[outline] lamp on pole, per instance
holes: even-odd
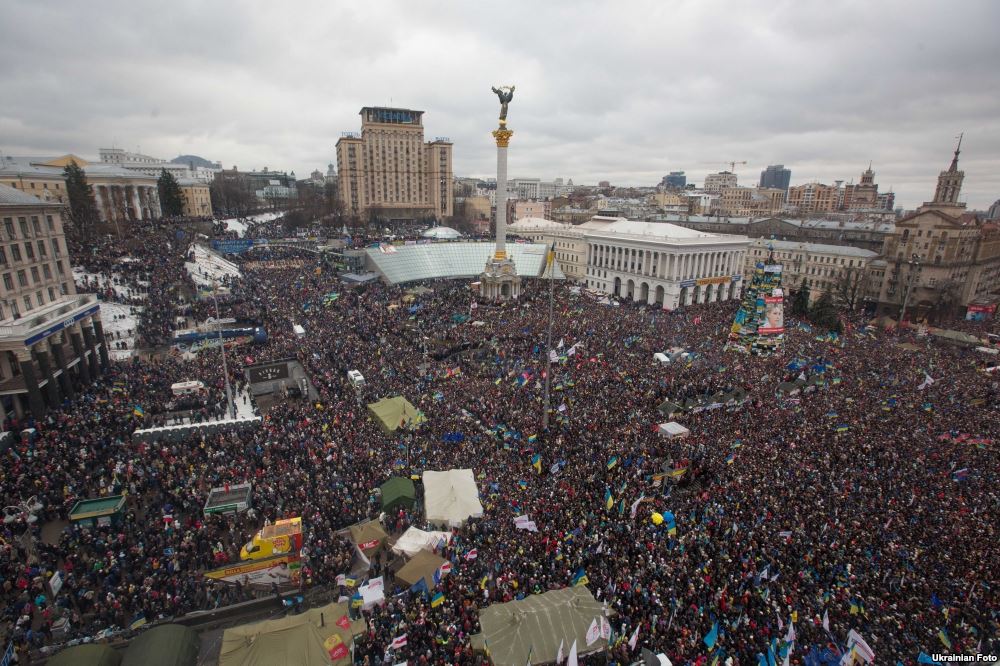
[[[554,267],[554,254],[555,242],[554,240],[548,254],[547,260],[549,271],[549,305],[547,335],[546,355],[544,360],[546,368],[543,401],[542,430],[547,430],[549,421],[550,393],[550,385],[552,369],[551,365],[553,317],[554,307],[554,283],[553,279]]]
[[[215,309],[215,324],[217,328],[220,350],[222,357],[223,370],[224,374],[227,403],[227,409],[230,419],[235,420],[236,416],[235,411],[235,406],[233,402],[232,393],[228,371],[227,362],[222,331],[222,321],[220,317],[217,297],[218,283],[213,284],[212,296]]]
[[[44,508],[36,495],[26,500],[3,508],[3,523],[8,525],[23,521],[25,525],[25,530],[21,537],[22,544],[27,552],[29,561],[34,557],[34,540],[32,532],[32,526],[38,519],[37,513]]]
[[[918,255],[915,253],[911,255],[911,259],[907,262],[910,267],[906,289],[899,319],[899,325],[902,326],[904,319],[914,279],[916,274],[920,269],[920,260]]]

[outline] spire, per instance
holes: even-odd
[[[964,135],[964,132],[958,136],[958,142],[957,146],[955,150],[953,159],[949,169],[950,172],[954,172],[958,171],[958,161],[962,139]]]

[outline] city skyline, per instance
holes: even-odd
[[[400,106],[425,111],[426,138],[449,137],[454,144],[454,174],[488,177],[495,167],[490,131],[497,115],[491,85],[517,84],[508,124],[514,131],[509,167],[512,176],[573,179],[577,184],[655,185],[670,171],[683,170],[696,185],[736,160],[741,185],[756,185],[761,169],[780,163],[792,170],[792,184],[858,180],[870,161],[881,191],[894,190],[898,206],[911,209],[932,198],[937,173],[948,166],[958,133],[965,132],[960,167],[967,173],[962,196],[972,209],[987,209],[1000,195],[1000,101],[998,97],[1000,48],[990,32],[1000,17],[1000,5],[971,1],[956,8],[930,3],[884,3],[874,9],[847,1],[813,8],[795,3],[653,3],[506,5],[506,12],[450,3],[372,5],[363,11],[310,3],[289,14],[264,3],[244,12],[229,4],[172,3],[168,12],[116,2],[98,14],[75,4],[14,2],[0,31],[0,50],[11,64],[0,76],[6,103],[0,113],[0,151],[11,156],[75,153],[91,159],[100,147],[113,145],[168,159],[191,152],[230,167],[294,170],[300,179],[336,160],[334,146],[342,132],[357,130],[361,106]],[[856,23],[863,6],[867,20]]]

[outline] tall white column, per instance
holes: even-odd
[[[510,138],[513,132],[505,129],[498,129],[493,132],[497,147],[497,165],[496,224],[496,245],[495,258],[506,258],[505,244],[506,236],[507,176],[507,152]]]
[[[130,188],[133,202],[133,206],[135,211],[135,218],[139,220],[143,219],[142,214],[142,208],[140,202],[138,190],[138,186],[133,186]]]

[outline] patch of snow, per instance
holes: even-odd
[[[132,306],[109,302],[101,302],[100,307],[101,317],[105,335],[111,337],[105,341],[108,346],[109,357],[114,360],[124,360],[134,355],[136,346],[138,318],[139,314],[144,308],[140,306]],[[126,349],[118,349],[116,344],[124,342]]]
[[[221,283],[225,277],[238,278],[242,277],[240,270],[235,264],[223,258],[218,254],[200,245],[194,245],[189,248],[189,253],[194,252],[194,262],[185,262],[185,267],[195,284],[199,286],[211,286],[216,283]]]
[[[110,287],[114,293],[114,297],[120,299],[128,299],[145,300],[147,295],[122,284],[116,284],[115,281],[124,282],[122,275],[116,272],[109,276],[102,273],[90,273],[78,266],[72,269],[74,281],[79,289],[83,290],[85,285],[91,285],[96,283],[99,289],[104,292]],[[140,286],[148,288],[149,283],[145,281],[136,281]]]
[[[239,237],[244,237],[249,222],[264,222],[271,221],[283,215],[283,212],[271,212],[254,215],[242,220],[236,218],[231,218],[220,220],[227,230],[236,232]]]

